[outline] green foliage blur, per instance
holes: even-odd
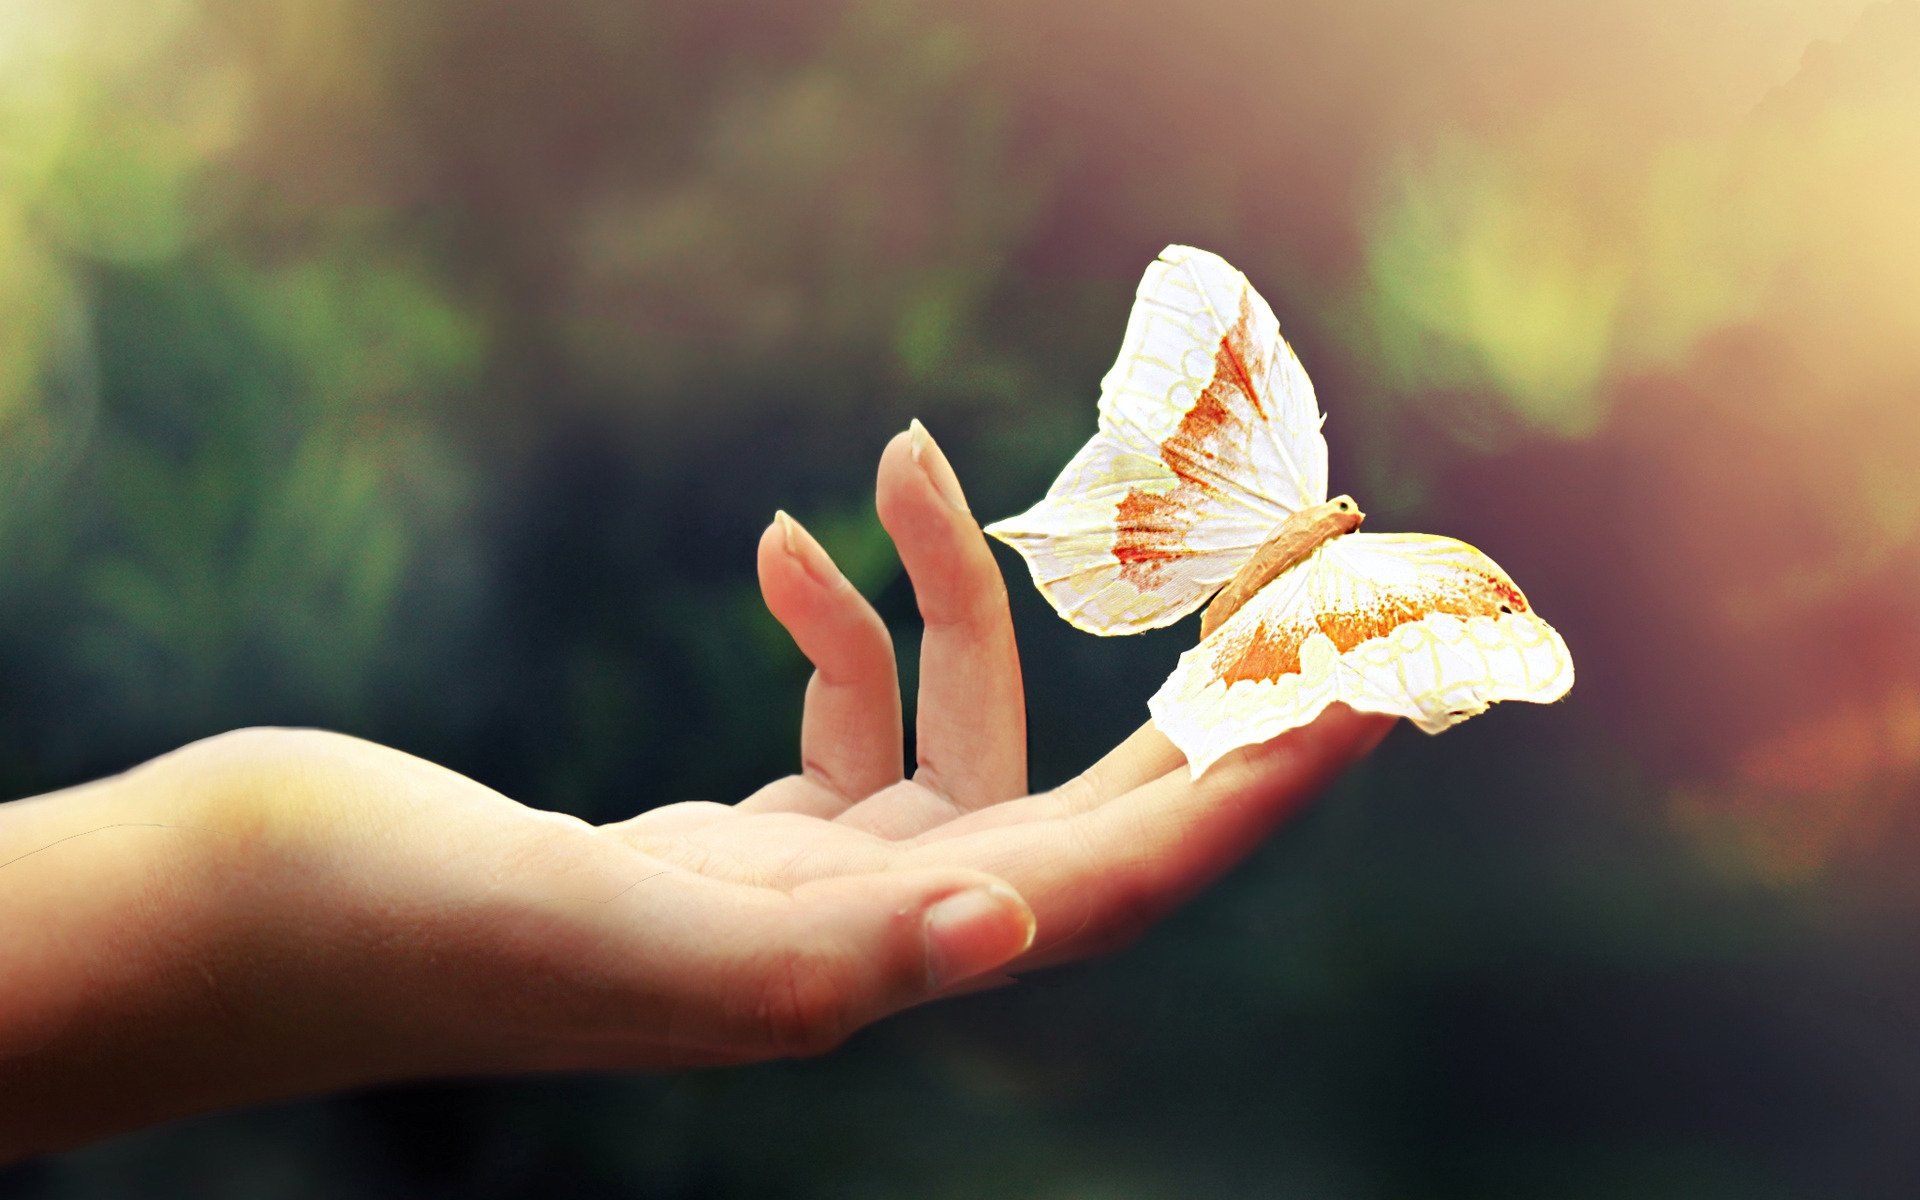
[[[1253,276],[1319,385],[1336,477],[1382,527],[1464,535],[1503,561],[1574,648],[1583,682],[1560,707],[1508,706],[1435,741],[1406,730],[1223,884],[1128,954],[887,1023],[824,1061],[674,1077],[425,1085],[193,1120],[0,1175],[7,1200],[128,1197],[1617,1198],[1899,1197],[1920,1194],[1920,972],[1916,972],[1920,645],[1911,623],[1920,496],[1899,456],[1920,405],[1910,291],[1920,8],[1910,3],[1315,5],[715,0],[10,0],[0,7],[0,784],[14,797],[81,781],[237,725],[326,725],[421,753],[530,804],[606,821],[675,799],[737,799],[793,763],[805,665],[757,601],[752,545],[777,506],[801,516],[894,625],[912,694],[914,603],[870,504],[877,452],[913,416],[927,421],[985,516],[1028,506],[1087,435],[1138,273],[1168,241],[1215,248]],[[1093,640],[1056,621],[1006,556],[1029,681],[1035,787],[1059,782],[1127,734],[1193,631]],[[1822,190],[1788,167],[1810,147],[1866,182]],[[1804,330],[1846,331],[1856,378],[1797,340]],[[1797,703],[1763,703],[1783,664],[1800,673]]]

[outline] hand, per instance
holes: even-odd
[[[808,687],[802,730],[802,773],[772,783],[738,805],[672,804],[606,829],[653,859],[736,882],[786,890],[827,878],[949,867],[988,872],[1012,885],[1031,907],[1038,928],[1032,945],[1001,965],[1000,976],[1122,946],[1250,851],[1273,826],[1386,734],[1393,720],[1336,706],[1311,725],[1223,760],[1195,783],[1180,752],[1148,723],[1082,775],[1050,793],[1027,796],[1023,687],[1003,579],[944,455],[918,423],[886,447],[878,474],[876,505],[912,581],[926,628],[921,651],[916,771],[903,779],[901,702],[890,635],[877,615],[800,525],[781,513],[760,540],[759,571],[764,599],[817,669]],[[831,1007],[800,1023],[808,1046],[830,1045],[856,1022]]]
[[[1385,732],[1388,722],[1335,708],[1313,725],[1223,761],[1194,783],[1177,751],[1149,725],[1063,788],[1026,796],[1023,695],[1003,583],[946,459],[918,427],[890,443],[879,467],[878,509],[905,562],[926,620],[915,775],[902,778],[900,697],[885,627],[804,530],[783,516],[761,538],[758,566],[768,604],[815,665],[801,732],[803,770],[734,805],[675,803],[605,827],[526,808],[460,775],[368,742],[311,731],[250,730],[198,743],[114,780],[0,810],[0,927],[24,932],[0,952],[0,1010],[0,1159],[199,1109],[403,1078],[550,1069],[682,1067],[822,1051],[888,1012],[1123,943],[1247,852],[1267,830]]]

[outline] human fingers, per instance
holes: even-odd
[[[1125,944],[1247,854],[1261,839],[1350,763],[1370,750],[1392,725],[1393,720],[1336,706],[1310,725],[1223,759],[1196,781],[1182,768],[1104,803],[1084,804],[1088,794],[1041,797],[1023,822],[961,832],[914,846],[902,856],[903,864],[945,862],[988,871],[1014,884],[1033,906],[1042,927],[1036,949],[1018,964],[1020,970],[1107,951]]]
[[[1071,816],[1087,812],[1169,774],[1188,775],[1185,758],[1177,748],[1149,721],[1088,769],[1055,789],[963,816],[918,834],[916,842],[927,843],[950,839],[983,830]],[[1315,723],[1325,720],[1343,728],[1351,713],[1344,705],[1333,705]],[[1391,726],[1391,720],[1382,718],[1377,727],[1376,740]],[[1297,736],[1291,731],[1282,738]]]
[[[917,718],[917,781],[948,799],[958,809],[971,810],[1019,796],[1026,792],[1026,721],[1021,673],[1004,582],[946,458],[917,420],[907,432],[895,437],[883,453],[875,489],[881,522],[895,542],[910,578],[924,623]]]
[[[902,715],[897,672],[890,634],[873,608],[845,578],[819,543],[793,518],[781,511],[763,534],[758,547],[758,575],[767,606],[815,668],[807,689],[802,721],[801,752],[803,774],[824,788],[768,790],[741,802],[745,812],[786,808],[828,818],[902,778]]]
[[[1003,882],[978,872],[940,868],[839,877],[802,885],[789,894],[715,884],[705,890],[714,902],[649,939],[645,970],[677,995],[662,1027],[643,1029],[630,1050],[644,1064],[663,1047],[675,1062],[808,1055],[831,1049],[860,1027],[893,1012],[959,989],[1021,954],[1031,944],[1035,921],[1025,901]]]
[[[951,839],[984,829],[1004,827],[1082,811],[1184,766],[1184,756],[1150,721],[1076,778],[1049,792],[1020,797],[957,815],[937,794],[905,785],[881,793],[851,810],[841,821],[859,821],[868,831],[903,842],[927,842]],[[918,796],[896,794],[917,791]]]

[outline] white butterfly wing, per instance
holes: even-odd
[[[1035,508],[986,528],[1023,554],[1035,583],[1064,618],[1079,628],[1102,634],[1125,634],[1170,624],[1196,609],[1239,568],[1289,513],[1326,500],[1326,448],[1311,382],[1283,338],[1271,310],[1242,274],[1217,256],[1188,247],[1169,246],[1140,283],[1118,360],[1102,382],[1098,433],[1070,462]]]
[[[1429,733],[1438,732],[1503,700],[1550,702],[1566,694],[1575,676],[1570,655],[1558,632],[1532,612],[1521,592],[1491,559],[1463,542],[1429,535],[1355,533],[1336,538],[1275,580],[1187,654],[1148,705],[1157,725],[1187,756],[1195,778],[1226,753],[1307,723],[1336,700],[1362,711],[1407,717]]]

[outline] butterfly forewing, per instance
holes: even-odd
[[[1238,569],[1288,514],[1326,499],[1326,449],[1311,383],[1282,338],[1270,308],[1238,271],[1213,254],[1174,245],[1149,268],[1140,285],[1118,361],[1102,382],[1099,431],[1067,466],[1038,506],[986,530],[1021,551],[1040,590],[1068,621],[1093,633],[1124,634],[1169,624],[1193,611]]]
[[[1167,682],[1149,702],[1156,724],[1186,754],[1196,777],[1224,754],[1309,722],[1334,700],[1359,710],[1407,717],[1429,732],[1438,732],[1502,700],[1552,701],[1565,694],[1574,680],[1571,658],[1559,634],[1532,612],[1521,592],[1493,561],[1463,542],[1428,535],[1355,533],[1334,539],[1268,586],[1181,659]]]

